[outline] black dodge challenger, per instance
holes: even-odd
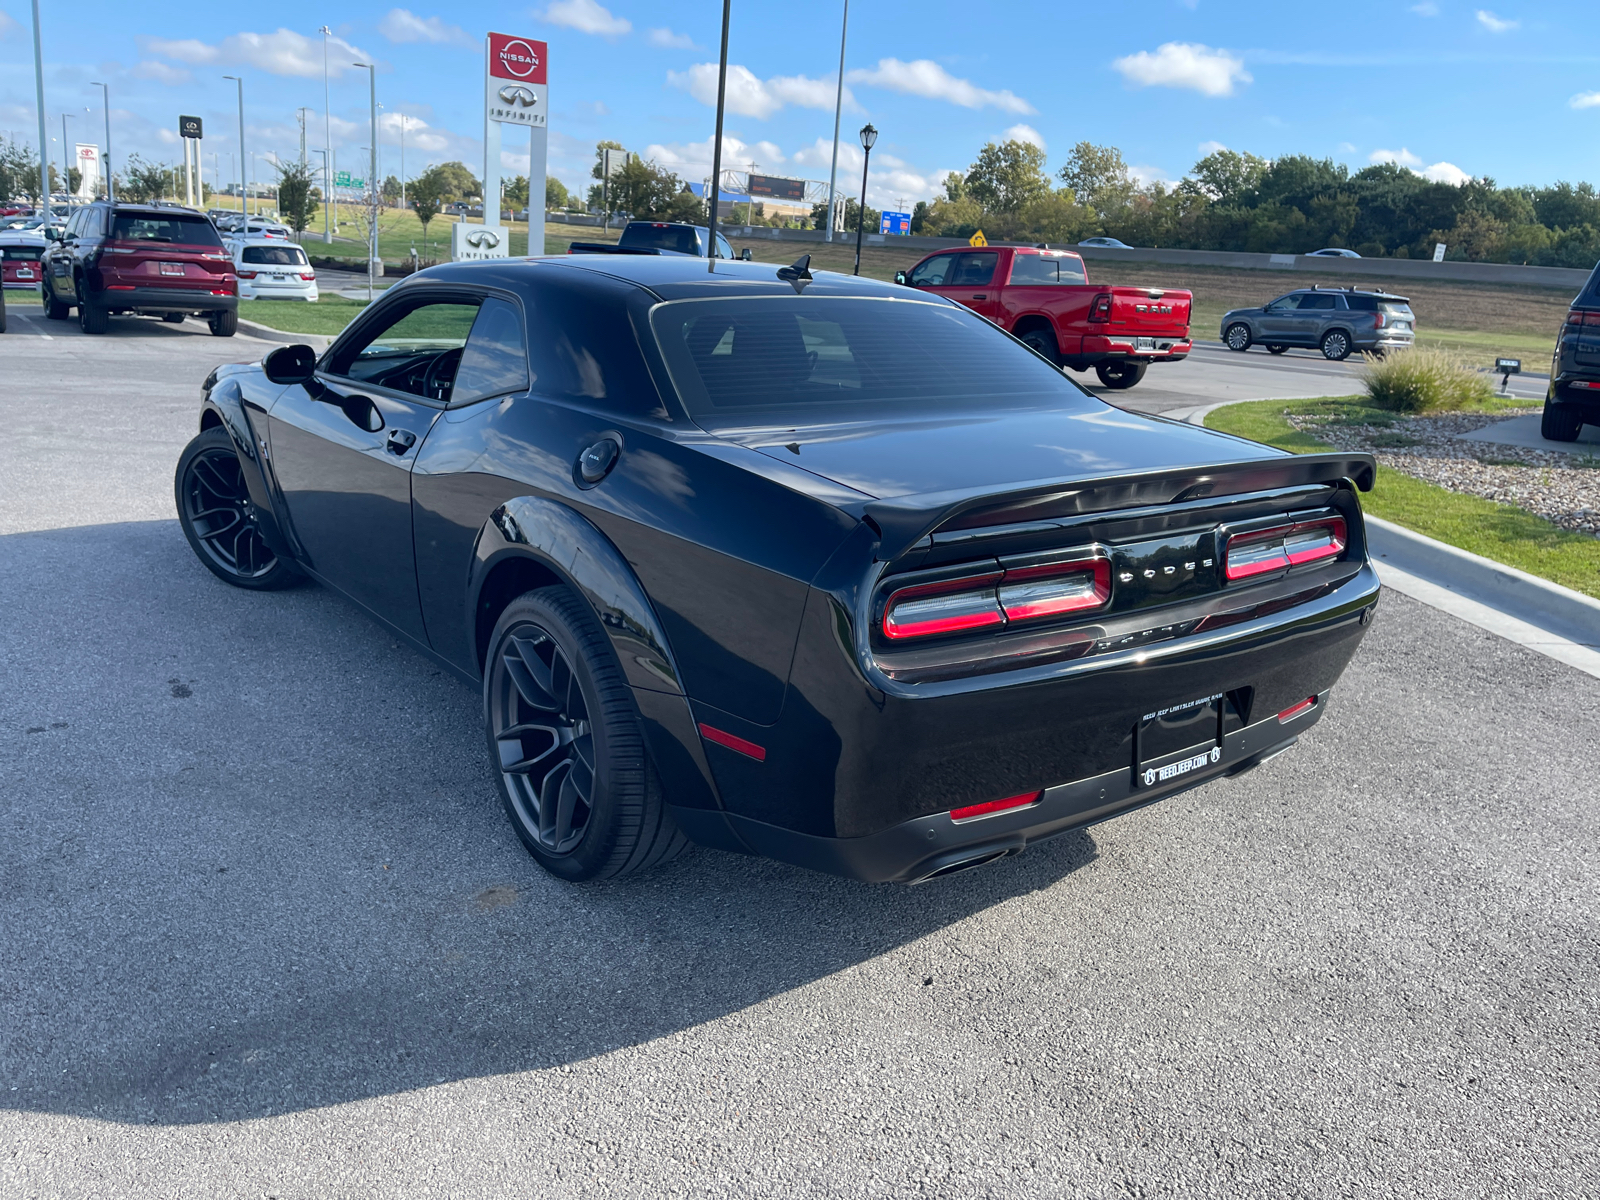
[[[258,364],[220,367],[205,382],[199,434],[180,456],[174,489],[183,528],[200,561],[229,584],[260,589],[319,579],[482,689],[487,747],[513,827],[541,866],[567,880],[615,876],[666,861],[691,841],[868,880],[917,882],[977,864],[1265,761],[1317,722],[1379,599],[1355,488],[1370,489],[1375,465],[1365,454],[1299,455],[1107,406],[1009,335],[957,304],[868,280],[753,263],[613,256],[515,260],[434,267],[393,287],[323,353],[285,345]]]

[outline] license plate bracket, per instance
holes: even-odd
[[[182,263],[173,263],[163,262],[159,264],[159,273],[164,276],[182,276],[186,273]]]
[[[1141,789],[1167,784],[1183,776],[1207,769],[1221,760],[1224,693],[1216,694],[1186,701],[1145,714],[1136,729],[1134,756],[1134,786]]]
[[[1137,337],[1135,341],[1136,350],[1155,350],[1155,337]]]

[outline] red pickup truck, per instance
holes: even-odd
[[[908,272],[897,272],[896,282],[946,296],[988,318],[1057,364],[1081,371],[1093,366],[1101,382],[1109,388],[1130,388],[1140,381],[1150,363],[1181,361],[1192,349],[1189,331],[1192,296],[1189,290],[1088,284],[1082,257],[1069,251],[1027,247],[990,247],[939,251],[924,258]]]

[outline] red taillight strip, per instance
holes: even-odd
[[[1103,554],[1088,558],[1006,571],[998,593],[1001,606],[1008,620],[1022,620],[1101,607],[1110,598],[1110,562]],[[1074,588],[1067,587],[1068,577],[1089,575]]]
[[[1293,705],[1278,714],[1277,718],[1281,723],[1290,720],[1311,708],[1317,703],[1316,697],[1312,696]]]
[[[949,810],[953,822],[958,823],[1003,812],[1034,805],[1042,801],[1043,791],[1040,790],[1007,798]]]
[[[763,762],[766,756],[764,747],[717,728],[702,723],[697,726],[703,738],[735,751],[759,762]]]
[[[1002,571],[903,588],[891,593],[885,605],[881,629],[885,637],[896,640],[980,628],[1004,623],[1005,617],[1001,611],[992,586],[1002,578]],[[896,613],[903,606],[913,610],[903,615]]]
[[[885,602],[880,629],[885,637],[894,640],[958,632],[1094,609],[1108,604],[1111,592],[1110,561],[1104,550],[1098,550],[1062,561],[1019,567],[903,588],[891,593]]]
[[[1334,558],[1343,553],[1347,543],[1347,528],[1343,517],[1334,516],[1279,526],[1229,537],[1224,552],[1225,578],[1232,582],[1258,575],[1287,569],[1292,566]],[[1298,546],[1294,542],[1295,536],[1324,528],[1328,531],[1327,542],[1309,546],[1303,538]],[[1275,540],[1278,544],[1261,544]]]

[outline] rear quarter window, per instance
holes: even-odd
[[[1087,282],[1082,260],[1075,256],[1036,254],[1018,254],[1014,256],[1009,281],[1011,285],[1081,285]]]

